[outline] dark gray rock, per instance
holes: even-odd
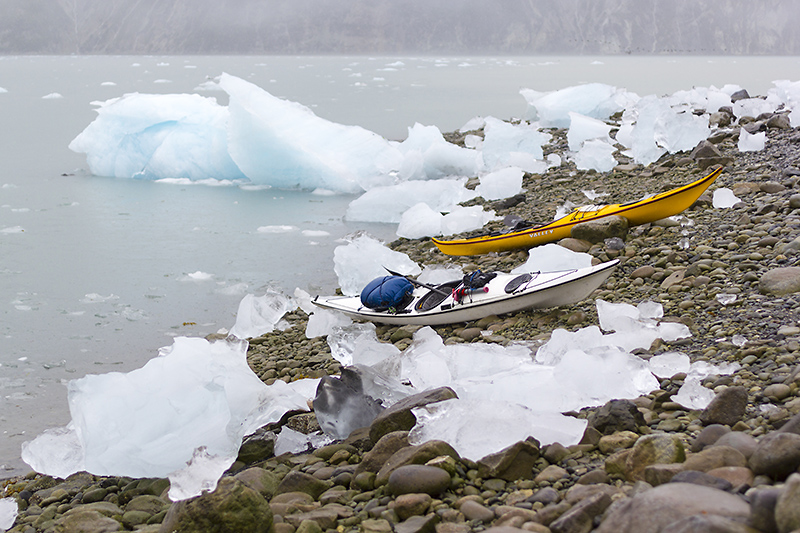
[[[783,490],[777,500],[775,508],[775,519],[778,530],[782,533],[795,531],[800,529],[800,474],[792,474],[788,478]]]
[[[795,293],[800,291],[800,267],[783,267],[772,269],[763,274],[759,280],[759,289],[761,293],[771,295],[780,296]]]
[[[764,533],[779,533],[775,519],[775,507],[779,497],[783,489],[770,487],[765,487],[757,490],[750,494],[750,501],[751,509],[750,522],[753,527]]]
[[[728,491],[732,489],[732,484],[730,482],[706,473],[694,470],[686,470],[676,474],[669,482],[689,483],[706,486],[720,490]]]
[[[417,422],[411,410],[415,408],[442,401],[457,398],[456,394],[449,386],[435,389],[416,394],[399,401],[379,414],[370,425],[369,435],[371,440],[376,443],[385,435],[394,431],[409,431]]]
[[[694,515],[696,516],[687,517],[672,523],[661,530],[660,533],[761,533],[741,521],[732,520],[723,516],[713,515]]]
[[[611,400],[605,404],[589,416],[588,420],[588,424],[604,435],[609,435],[618,431],[636,431],[638,427],[646,425],[644,417],[635,404],[628,400]]]
[[[440,519],[437,514],[432,513],[424,516],[413,516],[402,522],[394,525],[394,533],[434,533],[436,530],[436,525],[439,523]]]
[[[732,94],[731,97],[731,102],[735,103],[736,102],[743,99],[749,99],[750,97],[748,91],[744,89],[740,89]]]
[[[404,465],[394,470],[389,477],[387,486],[388,492],[396,496],[401,494],[418,493],[425,493],[436,497],[449,488],[450,484],[450,476],[445,470],[435,467],[423,465]]]
[[[612,501],[611,497],[606,493],[598,492],[580,501],[550,524],[550,530],[554,533],[577,533],[591,531],[595,517],[600,515],[611,505]]]
[[[272,431],[259,430],[244,439],[238,454],[237,460],[247,464],[252,464],[267,459],[273,455],[276,436]]]
[[[74,532],[107,533],[118,531],[123,529],[121,523],[94,510],[86,509],[78,507],[69,511],[55,520],[54,527],[54,531]]]
[[[600,527],[596,529],[596,533],[635,533],[654,531],[660,531],[667,526],[684,518],[697,515],[717,515],[733,519],[747,520],[751,508],[741,497],[719,490],[699,485],[684,483],[668,483],[643,492],[612,507]]]
[[[609,216],[596,220],[579,223],[572,227],[570,234],[572,238],[587,241],[593,243],[601,243],[610,238],[616,237],[624,240],[627,235],[629,226],[627,219],[621,216]]]
[[[700,413],[700,419],[705,425],[714,424],[722,424],[731,426],[742,419],[746,409],[748,401],[747,391],[744,387],[738,386],[726,388],[719,392],[706,408]]]
[[[783,480],[796,471],[800,465],[800,434],[773,432],[763,437],[749,460],[749,466],[756,475],[763,474],[777,480]]]
[[[497,478],[512,481],[520,479],[533,479],[533,466],[539,458],[539,442],[535,439],[530,437],[524,441],[520,441],[494,454],[489,455],[478,461],[478,474],[485,479],[490,478]]]
[[[699,143],[697,147],[691,152],[690,156],[703,171],[711,167],[717,165],[728,165],[734,160],[728,156],[723,156],[717,147],[709,141],[704,140]]]
[[[316,499],[324,492],[332,486],[332,483],[318,479],[311,475],[297,470],[292,470],[284,476],[274,493],[279,494],[294,492],[302,492],[308,494]]]
[[[719,438],[726,434],[731,432],[730,428],[721,424],[710,424],[703,428],[692,443],[690,450],[694,453],[700,452],[706,447],[715,444]]]
[[[747,459],[751,457],[755,450],[758,444],[757,440],[751,435],[737,431],[735,432],[730,432],[723,435],[713,444],[716,446],[728,446],[737,450]]]

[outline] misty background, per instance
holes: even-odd
[[[0,55],[37,54],[411,54],[572,54],[800,55],[800,1],[794,0],[0,0]]]

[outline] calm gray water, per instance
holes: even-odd
[[[186,93],[223,71],[244,78],[276,95],[310,106],[318,115],[336,122],[359,125],[393,139],[403,139],[414,122],[437,125],[443,131],[455,130],[476,115],[509,118],[522,115],[526,105],[518,89],[554,90],[586,82],[604,82],[640,93],[661,95],[698,86],[739,84],[754,94],[765,94],[774,79],[800,80],[800,58],[535,57],[487,58],[248,57],[0,57],[0,107],[0,478],[27,471],[19,458],[20,445],[45,429],[69,422],[64,381],[88,374],[138,369],[175,335],[200,336],[234,325],[238,303],[246,292],[257,294],[270,285],[291,293],[296,286],[317,294],[335,289],[332,254],[343,235],[363,229],[384,240],[393,239],[392,226],[345,223],[342,218],[351,196],[315,196],[306,192],[178,185],[90,176],[83,156],[66,147],[96,116],[90,103],[132,93]],[[277,234],[258,232],[259,226],[292,225],[299,231]],[[302,229],[329,235],[303,237]]]

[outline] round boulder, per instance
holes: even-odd
[[[388,479],[387,487],[390,493],[396,496],[404,494],[417,493],[424,493],[433,496],[437,496],[449,488],[451,479],[449,474],[445,470],[435,467],[423,465],[405,465],[398,468],[392,472]]]
[[[596,533],[638,533],[644,531],[661,531],[671,524],[692,516],[702,516],[715,515],[733,519],[746,520],[750,513],[750,505],[740,497],[724,491],[704,486],[687,483],[668,483],[640,493],[612,508]]]
[[[220,479],[216,490],[191,499],[177,502],[171,506],[162,524],[160,531],[164,533],[179,531],[186,533],[221,533],[231,531],[246,531],[256,533],[267,533],[272,529],[273,515],[269,504],[263,496],[243,483],[230,477]]]

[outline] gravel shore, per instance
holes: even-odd
[[[519,203],[475,200],[503,216],[513,214],[532,221],[547,221],[564,201],[586,204],[584,189],[606,194],[604,203],[625,202],[688,183],[708,173],[707,165],[722,164],[727,168],[711,188],[729,187],[741,201],[729,209],[713,209],[709,190],[685,214],[684,223],[656,223],[630,228],[623,247],[582,242],[563,243],[604,261],[619,257],[622,265],[592,297],[572,306],[486,318],[478,322],[434,327],[446,343],[496,343],[547,338],[556,327],[572,331],[598,322],[594,299],[635,304],[648,300],[662,304],[666,320],[687,324],[693,336],[671,343],[659,342],[636,354],[645,358],[678,349],[693,361],[741,364],[733,375],[707,377],[702,384],[717,394],[708,409],[691,411],[670,400],[687,376],[679,374],[660,381],[660,388],[644,396],[611,402],[573,415],[590,421],[582,443],[572,446],[526,440],[477,462],[461,458],[447,443],[436,441],[417,446],[408,444],[408,419],[356,432],[346,440],[300,454],[273,455],[274,435],[283,425],[305,433],[319,429],[313,414],[296,414],[246,440],[238,460],[213,493],[173,505],[166,496],[168,480],[93,476],[82,472],[64,480],[33,474],[3,481],[4,496],[15,498],[21,511],[11,531],[274,531],[281,533],[334,531],[456,533],[479,530],[552,532],[625,531],[792,531],[800,527],[800,365],[800,128],[789,129],[784,114],[742,119],[732,127],[721,127],[696,152],[670,155],[645,168],[624,160],[610,173],[579,171],[569,162],[542,175],[526,175]],[[324,338],[305,338],[306,315],[298,309],[285,317],[293,327],[251,340],[247,361],[265,383],[338,374],[341,370]],[[389,246],[426,265],[458,264],[463,270],[506,271],[526,261],[526,250],[468,258],[444,257],[429,240],[398,239]],[[738,128],[768,132],[765,150],[738,152]],[[414,328],[377,326],[378,337],[404,350],[410,343]],[[566,131],[553,129],[554,140],[544,154],[567,152]],[[450,134],[448,141],[463,142],[463,134]],[[503,229],[497,221],[488,230]]]

